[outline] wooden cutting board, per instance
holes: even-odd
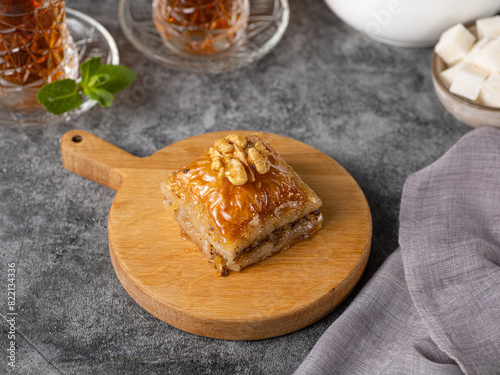
[[[81,130],[71,130],[61,138],[62,162],[67,169],[117,191],[109,213],[108,230],[111,260],[118,278],[125,289],[136,302],[153,315],[172,326],[197,335],[230,340],[249,340],[269,338],[289,333],[310,325],[333,311],[350,293],[362,275],[369,256],[372,231],[371,214],[363,192],[348,172],[329,156],[299,141],[269,133],[240,131],[247,135],[255,133],[270,142],[303,179],[323,200],[324,226],[313,239],[300,243],[285,252],[238,272],[233,272],[227,277],[217,277],[215,272],[192,243],[181,238],[179,228],[163,206],[160,184],[172,170],[177,170],[195,159],[217,139],[233,132],[220,132],[201,135],[172,144],[145,158],[136,157],[93,135]]]

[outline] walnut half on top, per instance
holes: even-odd
[[[224,138],[217,139],[209,150],[209,154],[212,161],[211,168],[214,172],[217,172],[217,176],[220,180],[225,177],[234,185],[242,185],[249,181],[254,182],[255,178],[254,173],[264,174],[268,172],[270,168],[270,164],[268,158],[269,153],[260,141],[248,140],[242,135],[237,133],[233,133]]]
[[[241,134],[235,133],[214,141],[213,145],[196,160],[187,166],[171,174],[161,185],[165,205],[182,230],[198,247],[205,258],[225,277],[230,270],[238,271],[242,268],[268,258],[272,255],[287,249],[296,243],[311,237],[321,228],[323,217],[319,209],[322,203],[320,199],[312,190],[266,141],[255,135],[247,137]]]

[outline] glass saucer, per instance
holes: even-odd
[[[72,9],[66,8],[66,21],[69,32],[73,39],[79,58],[80,62],[84,61],[92,57],[101,57],[102,63],[109,64],[119,64],[119,55],[117,45],[109,32],[99,23],[92,18],[78,11]],[[23,127],[41,125],[47,123],[56,123],[73,119],[92,108],[97,102],[89,99],[84,96],[82,105],[72,111],[56,116],[46,111],[41,105],[22,111],[4,107],[0,108],[0,125],[15,126],[19,126]],[[37,88],[32,88],[25,86],[21,88],[27,92],[36,92]]]
[[[169,50],[164,44],[154,25],[152,17],[152,0],[121,0],[119,6],[119,19],[122,30],[131,43],[147,57],[170,68],[197,73],[223,73],[246,65],[261,58],[274,48],[281,39],[286,30],[289,20],[289,5],[287,0],[250,0],[250,15],[245,39],[240,48],[222,53],[210,55],[197,56],[179,55]]]

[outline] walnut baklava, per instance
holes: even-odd
[[[224,138],[217,139],[214,145],[188,166],[173,173],[161,185],[165,205],[179,225],[182,233],[197,245],[203,255],[218,271],[223,276],[227,276],[230,271],[238,271],[247,266],[256,263],[288,248],[300,241],[311,238],[321,227],[323,218],[319,209],[322,203],[319,197],[302,180],[298,175],[276,152],[269,143],[254,135],[247,138],[241,134],[231,134]]]

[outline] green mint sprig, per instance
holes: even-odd
[[[38,102],[44,106],[46,110],[54,114],[58,115],[76,108],[82,104],[82,93],[92,100],[97,100],[102,107],[110,107],[114,99],[114,94],[128,87],[136,78],[136,74],[130,69],[122,65],[101,65],[101,59],[97,56],[84,61],[80,66],[81,79],[79,83],[71,79],[63,79],[44,85],[37,93]]]

